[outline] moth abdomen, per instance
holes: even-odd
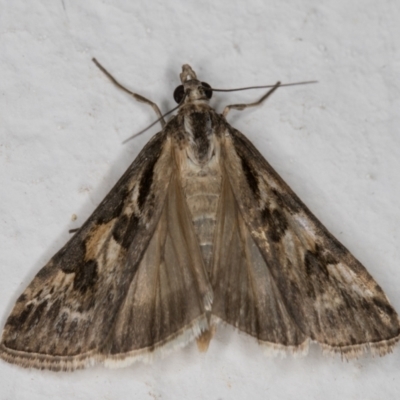
[[[208,266],[211,259],[213,248],[213,241],[221,190],[222,175],[218,162],[199,170],[194,168],[192,169],[189,168],[181,171],[182,187],[192,219],[193,225],[202,253],[204,264]]]

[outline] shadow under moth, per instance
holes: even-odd
[[[221,115],[208,105],[214,89],[199,80],[189,65],[184,65],[180,76],[182,84],[173,92],[179,110],[167,123],[154,103],[124,88],[94,60],[113,82],[138,100],[150,104],[158,115],[163,129],[152,138],[96,210],[67,243],[39,272],[18,299],[6,323],[1,340],[0,357],[19,366],[55,370],[72,370],[100,363],[112,367],[126,366],[138,359],[152,358],[154,354],[183,346],[196,339],[200,349],[206,349],[219,322],[227,323],[255,338],[274,352],[305,353],[310,342],[316,342],[328,353],[339,353],[345,358],[357,357],[368,350],[377,355],[388,354],[399,339],[399,319],[383,291],[363,266],[317,219],[279,176],[247,138],[228,123],[225,118],[230,109],[242,109],[260,103],[279,87],[279,82],[256,103],[227,106]]]

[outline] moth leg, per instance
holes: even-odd
[[[271,89],[257,101],[253,103],[243,104],[235,104],[226,106],[222,114],[225,118],[231,109],[236,109],[241,111],[247,108],[257,106],[259,105],[271,95],[281,84],[281,82],[277,82],[275,86]]]
[[[155,112],[162,126],[163,127],[164,127],[166,123],[160,110],[158,106],[153,102],[136,93],[132,92],[126,88],[115,79],[98,61],[94,58],[92,60],[101,71],[113,82],[116,86],[132,96],[134,99],[140,102],[147,104],[151,106]]]

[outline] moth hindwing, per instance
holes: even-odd
[[[184,64],[180,84],[173,95],[179,103],[177,114],[165,124],[157,105],[125,89],[139,100],[150,103],[160,117],[164,129],[152,138],[126,172],[86,222],[61,250],[43,267],[18,299],[6,323],[1,340],[0,355],[4,360],[23,366],[56,370],[73,370],[99,362],[109,366],[127,365],[134,360],[151,357],[158,351],[183,346],[196,338],[200,348],[206,349],[219,321],[223,321],[256,338],[259,343],[275,351],[305,352],[310,341],[319,343],[326,352],[341,354],[348,359],[369,350],[380,355],[390,352],[399,338],[399,319],[382,290],[361,264],[323,226],[278,175],[246,137],[229,125],[225,118],[231,108],[244,109],[245,105],[228,106],[222,116],[209,106],[212,88],[198,80],[190,66]]]

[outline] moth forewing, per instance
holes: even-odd
[[[321,345],[325,351],[339,353],[348,358],[359,355],[369,348],[373,354],[383,355],[391,351],[394,345],[399,339],[399,319],[383,291],[357,259],[335,238],[327,230],[283,181],[256,149],[240,132],[232,129],[229,137],[226,141],[225,166],[233,188],[242,188],[242,190],[233,190],[241,214],[246,222],[257,248],[261,253],[268,271],[282,296],[282,305],[302,334]],[[241,165],[243,169],[243,174],[237,172]]]
[[[339,353],[348,358],[359,355],[368,349],[380,355],[390,352],[399,338],[399,319],[382,290],[359,262],[326,229],[311,213],[248,140],[228,124],[225,118],[231,108],[241,109],[261,103],[279,86],[279,82],[256,103],[227,106],[222,116],[208,105],[213,91],[208,84],[199,81],[189,65],[182,66],[181,85],[173,92],[178,105],[178,113],[164,126],[164,117],[154,103],[122,87],[100,64],[95,62],[111,80],[138,100],[150,104],[163,124],[163,130],[154,136],[99,206],[69,242],[46,264],[19,298],[5,325],[0,346],[0,356],[5,360],[22,366],[58,370],[71,370],[99,363],[109,366],[125,366],[138,359],[147,360],[197,339],[200,349],[207,349],[217,323],[221,320],[252,336],[272,350],[304,353],[310,341],[318,342],[325,351]]]

